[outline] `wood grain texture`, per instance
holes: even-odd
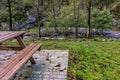
[[[19,52],[20,53],[15,56],[9,61],[1,67],[0,68],[0,80],[9,80],[16,72],[21,66],[27,62],[27,60],[29,60],[35,51],[39,49],[40,48],[42,44],[38,43],[32,43],[32,44],[28,46],[23,50]]]
[[[1,43],[7,40],[14,38],[18,36],[20,36],[26,33],[23,31],[0,31],[0,43]]]
[[[0,45],[0,50],[22,50],[24,48],[19,47],[7,46]]]

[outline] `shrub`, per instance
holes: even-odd
[[[8,15],[7,11],[0,10],[0,22],[6,22],[8,19]]]
[[[112,16],[108,10],[104,10],[102,11],[97,9],[93,9],[92,12],[92,16],[91,14],[92,18],[91,23],[92,23],[92,27],[103,30],[104,29],[110,29],[112,27],[112,23],[113,19]]]

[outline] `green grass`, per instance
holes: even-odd
[[[107,80],[119,80],[120,78],[120,41],[104,41],[100,40],[96,41],[92,40],[79,41],[73,40],[35,40],[31,39],[29,40],[25,40],[26,44],[28,44],[34,42],[39,42],[43,43],[42,49],[54,49],[69,50],[69,58],[68,75],[68,80],[83,80],[81,79],[88,80],[100,80],[98,79]]]

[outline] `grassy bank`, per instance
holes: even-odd
[[[31,39],[29,40],[25,40],[26,44],[28,44],[34,42],[39,42],[43,43],[42,49],[56,49],[69,50],[69,58],[68,75],[68,80],[100,80],[98,79],[107,80],[119,80],[120,78],[120,41],[112,41],[92,40],[84,40],[79,41],[73,40],[35,40]]]

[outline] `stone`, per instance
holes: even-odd
[[[70,51],[66,50],[42,50],[39,52],[38,50],[33,56],[36,62],[36,64],[32,65],[31,64],[29,60],[24,66],[23,64],[23,67],[19,70],[18,70],[16,74],[13,78],[15,80],[65,80],[67,79],[67,75],[68,59],[68,52]],[[4,65],[2,64],[9,60],[7,60],[6,59],[10,59],[12,56],[16,55],[15,52],[16,51],[0,51],[0,65]],[[46,57],[48,57],[49,55],[49,61],[47,60],[46,62]],[[7,61],[3,61],[5,60],[6,60]]]

